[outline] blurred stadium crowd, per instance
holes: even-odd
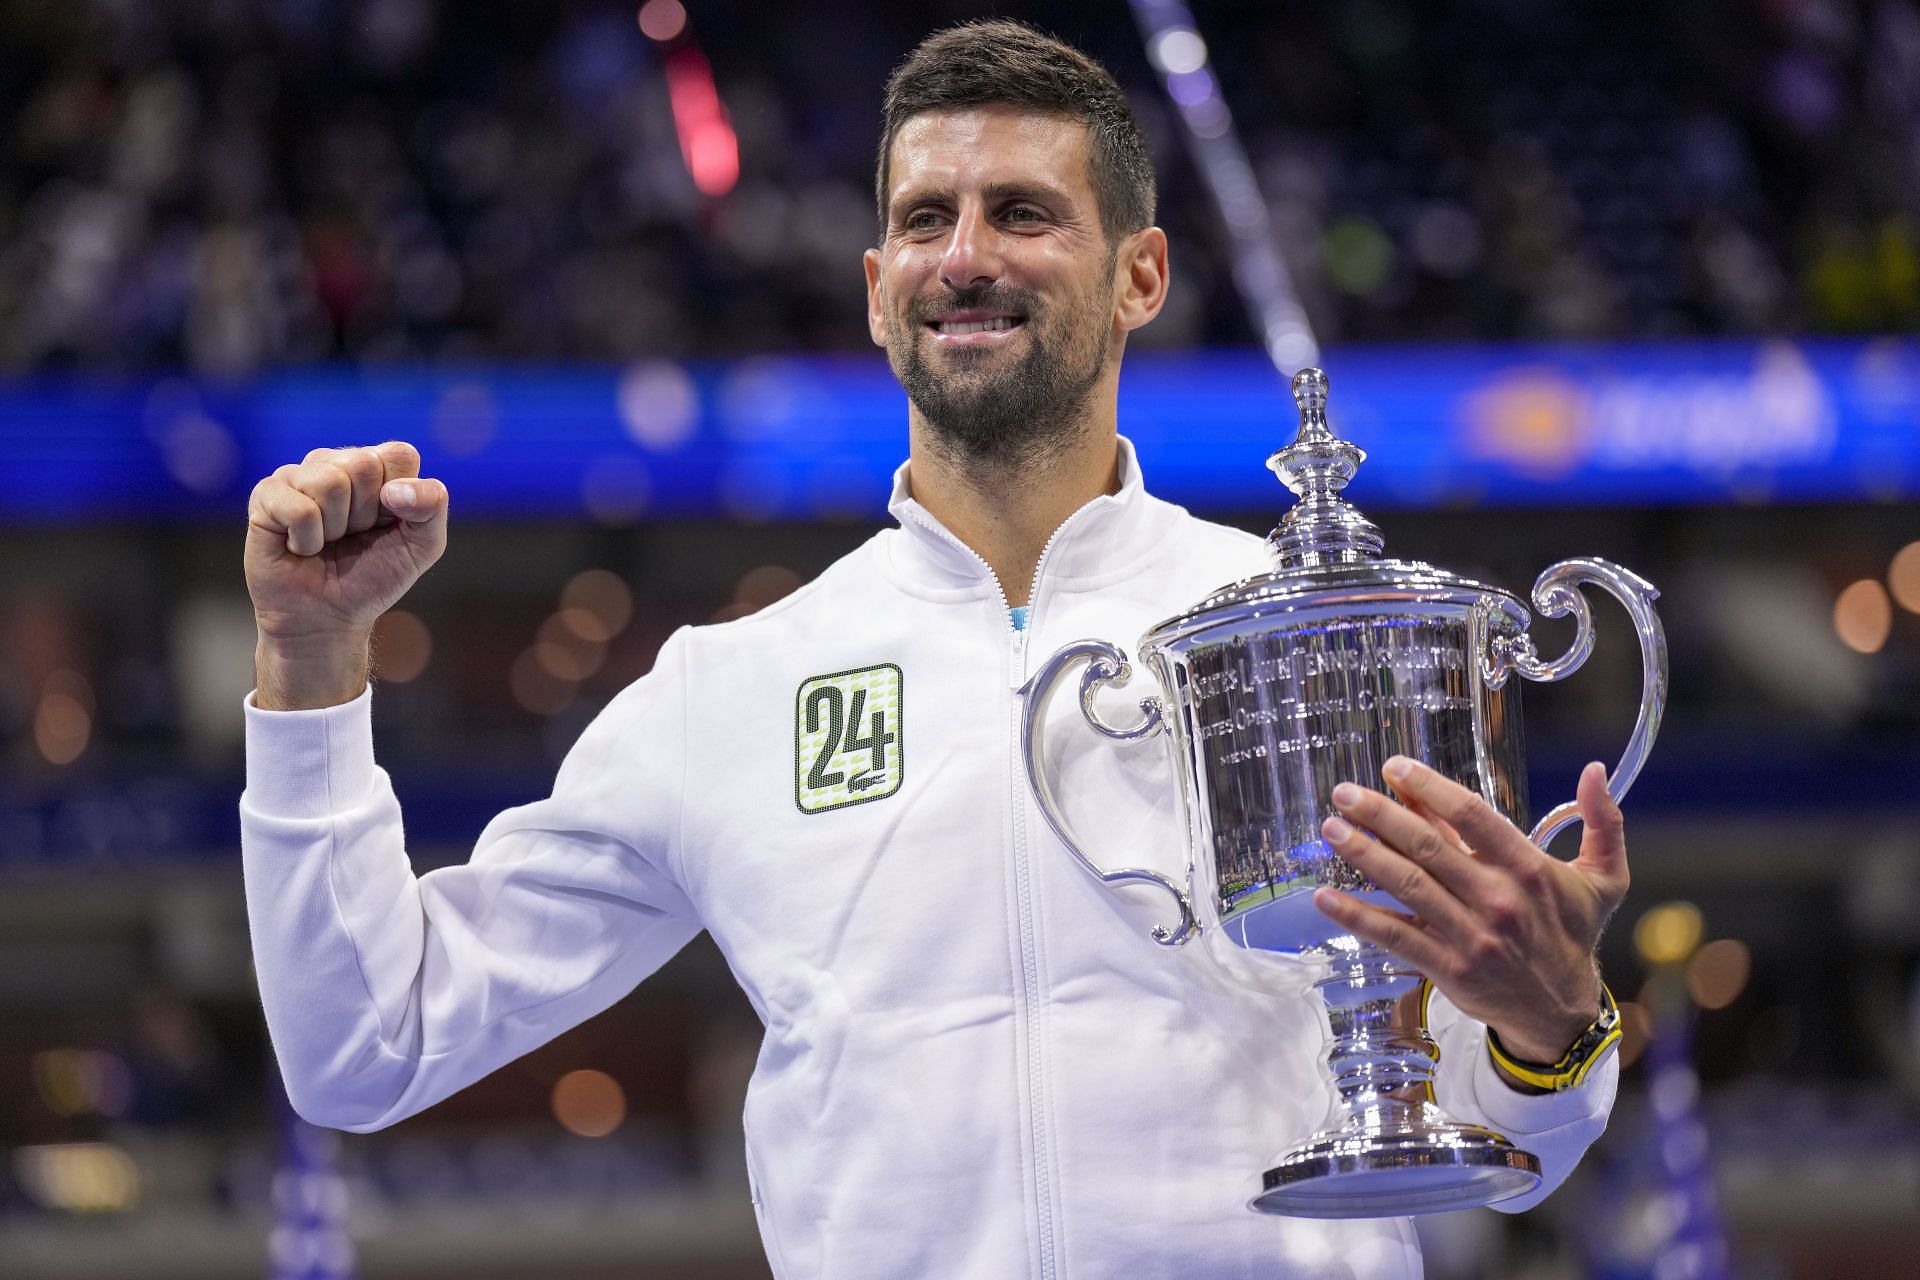
[[[0,4],[0,371],[181,365],[214,376],[317,361],[480,361],[865,348],[858,253],[872,241],[871,155],[884,73],[928,22],[986,11],[986,5],[917,6],[911,16],[841,0],[787,7],[713,0],[643,32],[631,5],[354,0],[85,0],[55,5]],[[1904,330],[1920,326],[1920,14],[1909,0],[1717,0],[1687,5],[1359,0],[1352,4],[1204,4],[1198,15],[1321,340],[1568,339]],[[1131,89],[1156,149],[1180,289],[1145,341],[1167,345],[1247,340],[1214,218],[1185,160],[1124,6],[1023,5],[1022,14],[1101,55]],[[739,146],[737,177],[697,189],[676,142],[662,51],[703,49]]]

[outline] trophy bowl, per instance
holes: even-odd
[[[1461,1210],[1521,1195],[1540,1185],[1540,1161],[1498,1132],[1452,1118],[1436,1103],[1433,1080],[1439,1054],[1425,1019],[1431,987],[1414,966],[1345,931],[1313,906],[1312,891],[1325,885],[1397,910],[1407,910],[1332,850],[1319,833],[1338,782],[1377,785],[1383,763],[1395,753],[1415,758],[1474,791],[1524,831],[1528,812],[1519,676],[1549,682],[1571,675],[1593,650],[1593,621],[1582,586],[1597,586],[1625,606],[1641,642],[1644,684],[1637,723],[1607,786],[1617,801],[1627,793],[1656,734],[1665,695],[1666,651],[1651,584],[1601,559],[1566,559],[1539,575],[1531,601],[1543,616],[1573,616],[1577,636],[1564,656],[1541,660],[1528,636],[1529,610],[1512,594],[1420,562],[1383,559],[1381,533],[1340,494],[1366,456],[1327,427],[1325,374],[1307,368],[1292,381],[1302,420],[1298,438],[1268,463],[1299,499],[1270,537],[1276,570],[1229,585],[1147,631],[1136,649],[1160,691],[1140,701],[1139,723],[1115,726],[1097,714],[1094,695],[1131,679],[1132,664],[1124,650],[1102,639],[1076,641],[1050,656],[1022,689],[1026,772],[1043,817],[1071,853],[1104,883],[1153,883],[1172,895],[1179,917],[1149,931],[1164,946],[1206,935],[1216,954],[1277,953],[1305,966],[1274,966],[1273,974],[1304,972],[1324,1006],[1331,1034],[1324,1060],[1330,1099],[1324,1128],[1278,1156],[1249,1207],[1260,1212],[1319,1218],[1371,1217]],[[1045,771],[1044,711],[1057,685],[1079,669],[1081,713],[1094,730],[1119,740],[1165,735],[1189,835],[1185,884],[1152,869],[1100,867],[1075,838]],[[1542,846],[1579,815],[1571,800],[1548,812],[1529,833]]]

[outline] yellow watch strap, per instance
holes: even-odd
[[[1489,1027],[1487,1038],[1488,1050],[1495,1063],[1512,1078],[1544,1091],[1556,1092],[1579,1087],[1593,1067],[1604,1060],[1607,1050],[1619,1042],[1624,1031],[1614,996],[1603,982],[1603,1012],[1557,1063],[1546,1066],[1518,1061],[1505,1052],[1496,1033]]]

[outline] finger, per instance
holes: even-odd
[[[1447,820],[1430,809],[1417,796],[1396,794],[1394,798],[1402,805],[1428,822],[1452,845],[1468,855],[1473,855],[1473,848]]]
[[[352,485],[350,476],[343,468],[329,461],[311,459],[296,466],[288,477],[289,486],[313,500],[322,515],[324,540],[330,543],[345,535],[350,510]]]
[[[1315,906],[1329,918],[1362,939],[1374,943],[1431,975],[1453,973],[1458,967],[1453,960],[1453,953],[1430,931],[1422,927],[1418,919],[1369,904],[1340,891],[1323,888],[1316,891],[1313,898]]]
[[[257,484],[249,500],[249,527],[280,538],[289,553],[302,556],[316,555],[325,544],[323,515],[312,499],[292,488],[287,476],[298,468],[288,465]]]
[[[1377,885],[1451,939],[1462,940],[1472,936],[1478,929],[1477,917],[1457,893],[1417,861],[1382,842],[1378,842],[1336,817],[1323,824],[1322,834],[1341,856],[1358,868]],[[1467,855],[1454,851],[1451,857],[1471,862]],[[1487,874],[1483,868],[1475,868],[1482,876]]]
[[[336,451],[333,462],[348,474],[351,486],[346,531],[351,534],[373,528],[381,512],[380,492],[386,479],[384,458],[374,447],[361,447]]]
[[[1405,756],[1395,756],[1386,761],[1381,773],[1396,793],[1423,811],[1432,813],[1449,824],[1465,845],[1486,861],[1518,867],[1539,856],[1539,851],[1517,828],[1478,793],[1442,775],[1425,764]]]
[[[381,502],[394,514],[407,541],[428,564],[438,557],[446,543],[450,498],[445,485],[437,479],[415,478],[388,482],[382,489]]]
[[[1583,770],[1577,788],[1577,800],[1583,823],[1583,833],[1579,851],[1573,865],[1589,874],[1617,899],[1624,895],[1629,880],[1623,814],[1608,788],[1607,770],[1601,762],[1592,762]]]
[[[1473,898],[1485,896],[1496,887],[1497,874],[1466,851],[1465,845],[1410,808],[1381,793],[1350,783],[1335,786],[1332,796],[1334,804],[1347,818],[1378,836],[1381,842],[1422,868],[1460,897]]]
[[[389,441],[377,446],[376,450],[383,463],[385,481],[414,478],[420,475],[421,460],[417,449],[406,441]]]
[[[367,446],[314,449],[307,454],[302,465],[333,465],[346,472],[350,487],[344,533],[356,533],[374,527],[381,513],[379,491],[386,478],[386,462],[378,448]]]

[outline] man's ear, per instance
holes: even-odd
[[[862,256],[867,286],[868,317],[870,337],[876,346],[886,347],[886,325],[881,286],[879,278],[880,256],[878,250],[869,248]]]
[[[1157,316],[1164,304],[1169,283],[1168,242],[1164,231],[1157,227],[1149,227],[1124,238],[1117,251],[1114,287],[1115,322],[1123,332],[1140,328]]]

